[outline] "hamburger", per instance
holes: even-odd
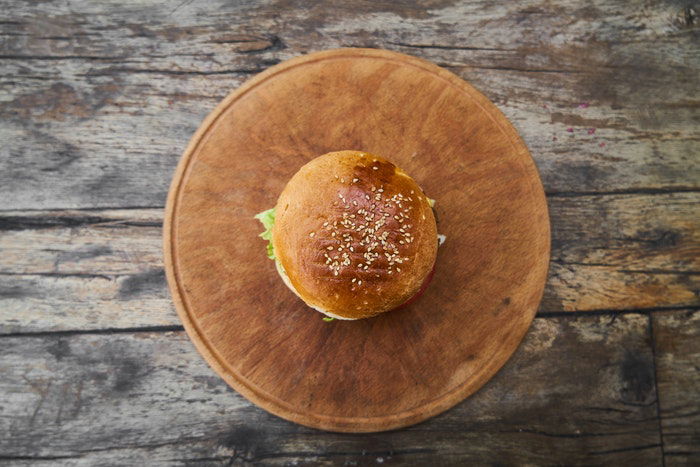
[[[432,207],[434,203],[408,174],[384,158],[360,151],[339,151],[323,155],[308,162],[290,179],[277,201],[276,206],[255,216],[266,228],[261,237],[268,241],[267,254],[275,262],[277,270],[285,284],[310,307],[326,315],[325,320],[339,319],[350,320],[372,317],[402,306],[414,300],[427,286],[435,265],[438,243],[436,220]]]

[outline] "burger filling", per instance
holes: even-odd
[[[273,208],[262,212],[254,216],[254,218],[259,220],[263,225],[265,229],[259,236],[264,239],[268,241],[267,250],[267,255],[271,260],[276,260],[274,250],[272,239],[272,231],[275,221],[275,208]]]

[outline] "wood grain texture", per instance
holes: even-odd
[[[696,310],[685,310],[658,314],[652,317],[656,364],[657,383],[661,415],[661,428],[664,447],[664,454],[667,466],[696,465],[700,463],[700,400],[700,313]]]
[[[689,306],[699,306],[700,300],[700,196],[693,192],[642,196],[618,195],[614,196],[555,198],[549,199],[553,230],[552,261],[541,311],[614,310]]]
[[[0,213],[0,282],[0,333],[57,331],[61,330],[146,327],[180,324],[167,291],[162,261],[161,240],[162,209],[134,210],[54,211],[16,211]],[[552,259],[540,313],[558,313],[564,311],[622,310],[648,308],[700,306],[698,278],[700,241],[700,195],[693,193],[552,197],[548,200],[552,231]]]
[[[353,464],[424,464],[439,460],[448,466],[469,463],[510,464],[612,464],[659,465],[661,459],[653,365],[647,315],[628,314],[617,318],[592,317],[536,319],[522,346],[496,377],[474,396],[436,418],[404,430],[378,434],[337,434],[310,429],[279,419],[251,405],[216,376],[191,346],[184,332],[52,336],[0,339],[0,391],[5,395],[2,406],[0,449],[3,461],[71,465],[148,464],[155,465],[190,464],[232,465],[311,463],[324,465]]]
[[[0,208],[12,229],[0,229],[0,333],[47,332],[43,338],[23,336],[6,341],[25,352],[10,359],[6,344],[0,354],[0,369],[19,373],[44,367],[55,385],[84,370],[75,359],[56,368],[53,355],[31,351],[60,339],[125,339],[116,354],[137,358],[153,351],[141,334],[109,334],[108,329],[161,326],[159,330],[177,328],[177,319],[165,291],[158,228],[169,180],[183,147],[202,119],[220,99],[251,76],[279,61],[329,47],[366,46],[400,51],[434,61],[469,81],[494,101],[516,127],[536,158],[548,194],[553,230],[551,274],[533,336],[538,336],[541,324],[595,319],[574,314],[554,319],[562,310],[607,310],[586,327],[591,333],[623,325],[631,315],[616,312],[642,306],[652,318],[669,316],[665,308],[698,307],[697,272],[698,167],[696,163],[698,134],[698,6],[692,2],[603,0],[583,3],[569,0],[508,2],[418,0],[407,2],[344,2],[252,1],[239,3],[200,1],[128,2],[83,1],[19,3],[5,0],[0,25]],[[224,413],[236,400],[220,405],[213,392],[199,392],[192,379],[208,372],[182,335],[170,346],[169,370],[147,372],[145,379],[155,383],[116,408],[117,395],[108,381],[92,389],[107,403],[87,402],[91,416],[52,425],[50,437],[34,436],[25,419],[11,420],[13,437],[0,436],[0,461],[20,465],[152,463],[287,463],[364,464],[382,462],[460,465],[488,461],[504,463],[619,464],[621,459],[644,458],[642,463],[659,464],[651,435],[632,441],[629,424],[653,416],[655,410],[607,404],[615,394],[600,395],[615,376],[600,377],[600,368],[623,374],[608,361],[620,362],[624,348],[648,357],[650,343],[626,344],[651,337],[636,325],[608,344],[581,347],[564,326],[550,326],[554,353],[538,352],[531,358],[551,367],[544,398],[535,406],[528,387],[541,373],[515,374],[497,402],[464,412],[461,405],[437,419],[407,430],[369,436],[328,435],[283,422],[251,407],[219,418],[208,410],[214,405]],[[655,332],[662,419],[666,407],[673,416],[664,420],[669,465],[693,462],[693,411],[681,411],[698,391],[691,376],[697,372],[688,336],[697,331],[697,319],[682,319]],[[26,414],[34,413],[39,396],[27,382],[11,385]],[[62,397],[48,397],[36,415],[60,413]],[[93,215],[126,224],[113,232],[86,219]],[[602,426],[617,429],[618,437],[588,436]],[[581,359],[600,362],[595,372],[579,371]],[[67,329],[98,334],[70,337],[50,333]],[[96,207],[155,207],[149,210],[91,210]],[[168,424],[183,412],[195,423]],[[119,364],[102,363],[109,379]],[[206,373],[220,391],[226,388],[212,373]],[[134,416],[135,422],[122,414],[108,421],[117,409]],[[629,369],[627,381],[645,372]],[[193,402],[192,391],[208,401]],[[74,425],[84,437],[70,435]]]
[[[222,101],[193,136],[175,174],[166,209],[164,229],[165,270],[177,312],[199,352],[228,383],[248,399],[279,416],[311,427],[344,432],[384,431],[414,424],[449,408],[481,387],[507,360],[525,334],[541,300],[549,262],[550,228],[543,188],[529,152],[503,114],[466,82],[433,64],[402,54],[371,49],[336,49],[290,60],[262,73]],[[254,215],[274,204],[282,189],[299,168],[321,154],[351,148],[382,156],[408,172],[435,201],[440,232],[448,237],[436,260],[433,281],[419,301],[399,310],[370,319],[327,324],[286,288],[265,254]]]
[[[0,214],[0,325],[3,333],[56,331],[83,329],[126,328],[179,325],[167,290],[162,262],[162,210],[83,211],[41,211],[20,213],[10,212]]]
[[[231,3],[191,2],[144,2],[139,5],[82,1],[67,5],[52,3],[8,5],[6,19],[0,26],[3,78],[0,83],[1,138],[7,142],[0,150],[0,196],[6,209],[163,206],[170,176],[188,139],[214,104],[252,75],[282,60],[313,51],[344,46],[367,46],[407,52],[447,67],[482,90],[512,121],[534,154],[549,193],[698,189],[698,164],[690,164],[699,136],[696,74],[699,66],[697,22],[686,19],[684,5],[668,2],[597,1],[583,6],[578,1],[530,1],[504,5],[482,2],[358,2],[352,8],[337,2],[308,6],[292,1]]]

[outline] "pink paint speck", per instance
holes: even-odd
[[[565,130],[570,133],[573,133],[574,129],[570,127]]]
[[[587,131],[588,135],[592,135],[596,132],[596,128],[589,128]]]
[[[601,142],[599,145],[600,148],[601,146],[601,148],[606,146],[606,143],[605,142]]]
[[[553,141],[557,141],[557,137],[555,136],[553,136]]]
[[[584,103],[580,103],[577,108],[584,109],[589,107],[589,103],[585,102]]]

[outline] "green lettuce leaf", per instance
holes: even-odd
[[[335,318],[331,317],[325,317],[321,319],[326,322],[330,322],[335,320]]]
[[[274,249],[272,241],[272,229],[274,225],[275,221],[275,208],[273,208],[262,212],[254,216],[254,218],[259,220],[263,225],[265,229],[259,236],[264,239],[268,240],[267,251],[267,255],[270,259],[275,260],[275,256]]]

